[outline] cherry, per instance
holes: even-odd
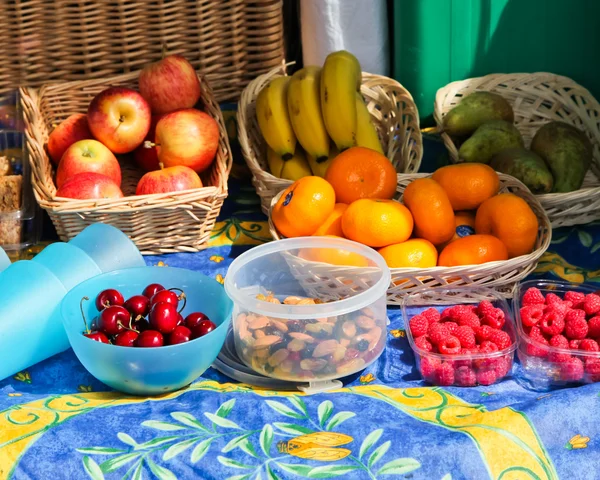
[[[126,326],[129,326],[131,318],[130,314],[123,306],[110,306],[112,307],[105,308],[100,315],[98,322],[98,328],[106,334],[111,335],[116,335],[125,330]]]
[[[178,295],[174,292],[170,290],[161,290],[152,296],[150,301],[150,305],[153,306],[158,303],[162,302],[172,304],[177,308],[179,303],[179,299]]]
[[[162,285],[158,284],[149,284],[144,290],[142,294],[144,296],[148,298],[149,299],[153,297],[156,293],[165,289]]]
[[[140,332],[148,330],[151,330],[151,326],[150,325],[146,319],[141,319],[141,320],[135,323],[135,329],[139,331]]]
[[[150,301],[147,296],[141,295],[135,295],[127,300],[124,305],[124,306],[130,313],[134,321],[138,321],[148,315],[150,308]]]
[[[114,289],[106,289],[98,294],[95,304],[97,309],[100,311],[110,306],[123,306],[124,302],[124,298],[122,294],[118,291]]]
[[[209,319],[204,313],[198,312],[193,312],[188,315],[185,319],[185,324],[188,328],[192,329],[196,327],[203,321],[209,321]]]
[[[163,336],[160,332],[153,330],[147,330],[141,333],[140,333],[136,341],[136,347],[160,347],[164,345],[164,340]]]
[[[185,321],[181,313],[178,313],[178,319],[177,324],[178,326],[183,325],[185,325]]]
[[[84,333],[84,336],[93,340],[101,343],[110,344],[110,342],[108,338],[104,333],[97,331],[92,331],[88,333]]]
[[[137,339],[138,339],[139,333],[133,330],[125,330],[117,335],[114,342],[115,345],[126,347],[134,347]]]
[[[187,342],[191,340],[192,333],[190,329],[182,325],[177,326],[169,336],[168,340],[168,344],[173,345]]]
[[[212,321],[208,320],[202,320],[197,326],[192,329],[192,338],[197,338],[202,337],[206,335],[212,331],[216,329],[216,325]]]
[[[178,320],[178,313],[175,305],[163,302],[160,302],[152,306],[149,316],[149,322],[152,328],[166,334],[171,333],[176,328]]]

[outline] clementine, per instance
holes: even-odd
[[[443,266],[450,267],[466,265],[476,265],[488,262],[495,261],[508,260],[508,255],[507,248],[501,240],[491,235],[478,235],[476,234],[460,238],[448,244],[442,251],[439,256],[438,265]]]
[[[369,265],[368,259],[362,255],[342,248],[331,248],[323,247],[321,248],[306,248],[299,251],[298,256],[306,260],[341,266],[346,266],[365,267]],[[334,235],[325,235],[326,237],[337,238],[344,238]]]
[[[312,236],[334,236],[343,237],[343,234],[341,226],[341,218],[344,211],[348,208],[348,204],[336,203],[333,211],[321,226],[319,226]]]
[[[453,209],[456,210],[468,210],[475,209],[486,200],[497,194],[499,189],[499,178],[494,169],[487,165],[478,163],[464,163],[442,167],[432,174],[432,179],[439,183],[447,194]]]
[[[334,209],[335,205],[335,192],[329,183],[320,177],[308,176],[298,180],[285,190],[273,208],[271,214],[274,225],[281,234],[287,237],[310,236],[325,222]]]
[[[424,268],[435,267],[437,263],[438,253],[434,245],[427,240],[421,239],[410,239],[404,242],[387,246],[378,250],[390,268]]]
[[[337,201],[349,204],[356,200],[364,198],[391,199],[396,192],[397,174],[395,169],[388,158],[373,150],[362,147],[351,147],[335,157],[327,169],[325,179],[330,182],[336,193]]]

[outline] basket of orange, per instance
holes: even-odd
[[[328,235],[350,239],[378,250],[390,268],[392,277],[388,293],[388,304],[400,305],[402,297],[424,287],[457,289],[484,286],[494,289],[509,298],[516,284],[534,270],[539,259],[549,246],[551,238],[551,226],[547,215],[537,199],[521,182],[510,176],[497,173],[485,164],[462,164],[443,167],[432,174],[395,174],[387,158],[370,149],[354,147],[343,152],[334,159],[324,179],[314,176],[302,178],[273,198],[269,218],[271,235],[276,239],[312,235]],[[346,258],[341,251],[340,255],[313,256],[309,258],[289,258],[288,263],[298,276],[312,284],[319,282],[336,289],[344,285],[348,276],[365,267],[359,258]],[[332,276],[331,264],[340,265]]]
[[[374,149],[388,158],[396,172],[411,173],[418,171],[422,157],[422,139],[417,108],[410,93],[398,82],[388,77],[362,72],[358,60],[350,52],[338,51],[329,55],[322,66],[306,66],[289,76],[287,69],[293,64],[285,65],[253,80],[242,93],[238,106],[238,137],[245,160],[252,174],[252,181],[260,198],[263,211],[267,214],[273,197],[299,179],[311,175],[323,177],[338,153],[352,146],[361,146]]]

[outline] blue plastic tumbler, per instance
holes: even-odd
[[[68,291],[85,280],[96,276],[103,273],[90,256],[78,247],[67,243],[55,243],[48,246],[41,252],[33,258],[33,262],[39,263],[45,266],[58,278]]]
[[[11,262],[4,250],[0,246],[0,272],[1,272],[7,268],[11,263]]]

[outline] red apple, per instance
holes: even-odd
[[[157,170],[160,168],[158,158],[157,149],[154,145],[150,148],[146,148],[144,142],[134,151],[134,158],[138,166],[147,172]],[[155,133],[156,125],[163,115],[152,116],[151,125],[149,131],[144,140],[146,141],[155,142]]]
[[[124,196],[118,185],[110,178],[104,175],[92,172],[85,172],[77,174],[65,181],[61,188],[56,191],[56,197],[76,199],[100,199],[121,198]]]
[[[198,173],[207,169],[213,161],[218,148],[219,140],[219,130],[217,122],[208,114],[194,109],[187,109],[174,112],[166,115],[158,121],[156,128],[156,143],[159,161],[166,167],[181,165],[189,167]]]
[[[114,153],[120,154],[131,152],[141,144],[149,130],[151,121],[151,112],[148,103],[136,90],[120,87],[113,87],[100,92],[91,102],[88,109],[88,121],[90,129],[94,137],[105,145]]]
[[[137,186],[136,195],[142,195],[164,193],[175,192],[199,188],[203,186],[202,182],[198,174],[188,167],[182,166],[174,166],[146,173],[140,180]]]
[[[200,82],[192,65],[184,58],[178,55],[172,55],[145,67],[139,75],[139,88],[142,95],[149,103],[154,114],[161,114],[173,112],[180,109],[185,109],[194,107],[200,98],[201,94]]]
[[[112,152],[105,146],[96,140],[82,140],[75,143],[68,148],[61,159],[57,171],[56,185],[59,190],[67,180],[79,173],[90,172],[98,173],[106,176],[113,180],[119,187],[121,183],[121,170],[118,161]]]
[[[80,140],[88,139],[92,139],[93,136],[88,125],[87,116],[84,114],[78,113],[70,116],[58,125],[49,136],[47,145],[49,155],[53,163],[57,166],[66,150],[74,143]]]

